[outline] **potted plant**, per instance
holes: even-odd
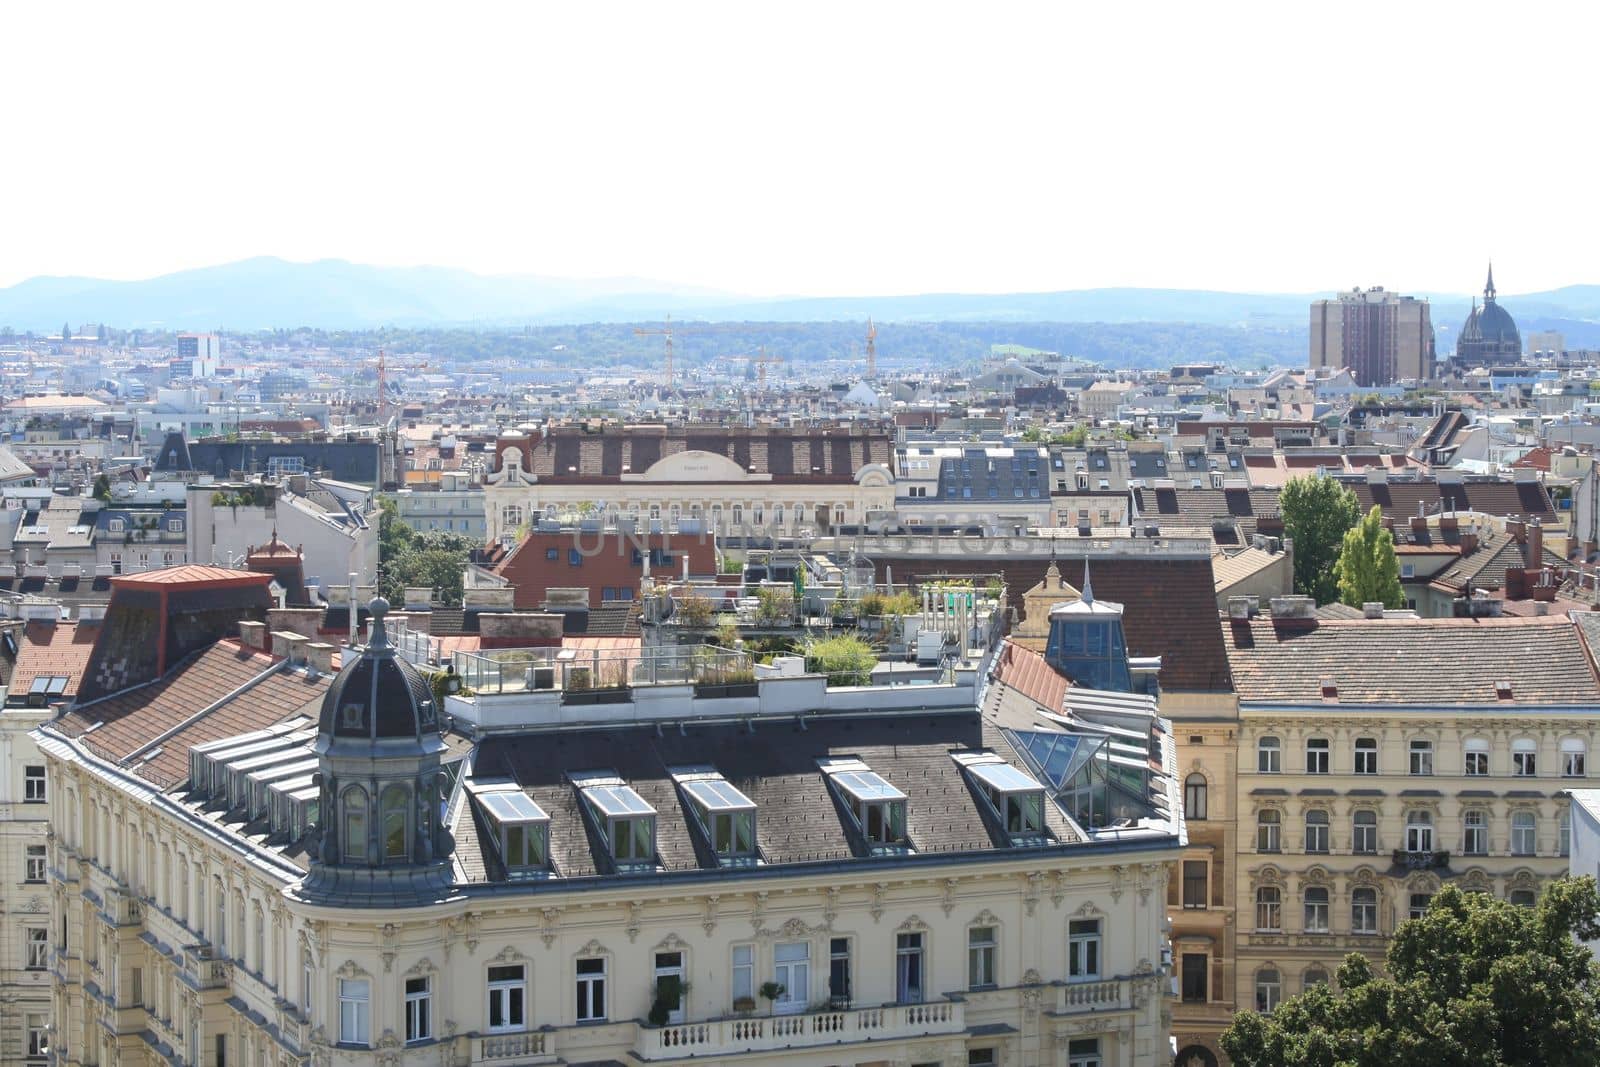
[[[775,981],[767,981],[761,985],[759,992],[761,997],[769,1002],[769,1014],[774,1013],[776,1000],[783,996],[786,991],[786,986]]]
[[[672,1013],[680,1009],[690,986],[677,975],[664,975],[656,979],[654,999],[648,1013],[649,1024],[658,1027],[667,1025],[670,1021]]]
[[[755,998],[747,996],[742,996],[734,999],[732,1007],[735,1012],[741,1015],[747,1015],[754,1011],[756,1004]]]

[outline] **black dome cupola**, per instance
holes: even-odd
[[[360,656],[341,670],[324,699],[319,726],[320,733],[334,738],[375,740],[399,738],[417,739],[438,732],[437,715],[430,686],[414,667],[397,655],[387,640],[384,618],[390,606],[381,596],[370,603],[371,630],[368,644]]]

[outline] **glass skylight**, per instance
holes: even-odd
[[[836,771],[832,776],[835,782],[856,800],[862,802],[905,800],[906,795],[879,775],[871,770]]]
[[[493,818],[502,823],[530,822],[547,820],[548,816],[539,805],[524,793],[517,791],[479,793],[479,799],[485,809]]]
[[[585,787],[582,792],[602,815],[612,818],[655,814],[655,809],[647,803],[630,786],[620,784],[616,785],[594,785]]]

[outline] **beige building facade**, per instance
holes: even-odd
[[[44,759],[29,732],[50,716],[48,709],[8,707],[0,711],[0,1067],[9,1067],[43,1060],[47,1052],[52,995],[47,967],[51,914],[48,875],[48,842],[51,792]]]

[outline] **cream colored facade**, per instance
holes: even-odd
[[[517,448],[503,449],[499,469],[486,476],[484,490],[488,538],[491,542],[513,534],[526,522],[592,510],[609,519],[632,519],[640,523],[658,521],[670,531],[693,519],[701,528],[716,533],[773,534],[863,524],[891,514],[896,500],[893,472],[883,464],[868,464],[857,470],[853,481],[774,481],[772,475],[752,473],[723,455],[691,450],[664,457],[644,472],[624,474],[616,480],[567,483],[544,480],[524,469]]]
[[[45,709],[7,708],[0,710],[0,1067],[41,1061],[50,1021],[51,997],[46,948],[40,947],[49,934],[51,917],[47,867],[47,848],[50,808],[50,783],[45,770],[46,762],[29,733],[50,714]]]
[[[1264,707],[1242,703],[1236,798],[1241,868],[1235,899],[1239,952],[1236,996],[1241,1007],[1265,1007],[1335,973],[1343,957],[1354,950],[1380,962],[1394,928],[1447,879],[1462,887],[1529,902],[1545,881],[1566,872],[1568,824],[1563,790],[1593,779],[1565,776],[1566,756],[1581,751],[1583,771],[1600,741],[1600,727],[1591,708],[1569,707]],[[1516,774],[1520,749],[1533,753],[1535,774]],[[1306,773],[1307,766],[1322,767],[1322,743],[1326,743],[1327,773]],[[1370,831],[1356,823],[1371,818]]]
[[[590,1061],[827,1064],[998,1064],[1142,1067],[1169,1062],[1161,906],[1171,846],[1091,850],[1044,870],[1025,854],[993,861],[785,877],[711,880],[703,890],[630,881],[576,892],[500,886],[418,908],[378,911],[310,906],[295,898],[300,873],[274,851],[227,832],[60,737],[44,741],[61,800],[54,825],[51,956],[57,1018],[53,1062],[104,1066],[164,1062],[222,1067],[529,1064]],[[779,948],[792,955],[802,944],[809,959],[807,1009],[796,1014],[730,1013],[730,977],[737,949],[749,948],[759,984],[775,976]],[[643,1025],[661,955],[672,954],[689,984],[683,1021],[659,1028]],[[897,945],[906,934],[920,934],[932,993],[921,1004],[894,1004]],[[1091,980],[1066,982],[1069,922],[1101,919],[1101,973]],[[488,1015],[490,968],[520,968],[523,1024],[496,1032]],[[576,1019],[577,961],[599,961],[605,983],[603,1020]],[[856,993],[851,1008],[827,1006],[830,953],[839,938],[849,941]],[[407,1043],[406,983],[427,979],[429,1037]],[[993,931],[995,979],[970,992],[973,930]]]

